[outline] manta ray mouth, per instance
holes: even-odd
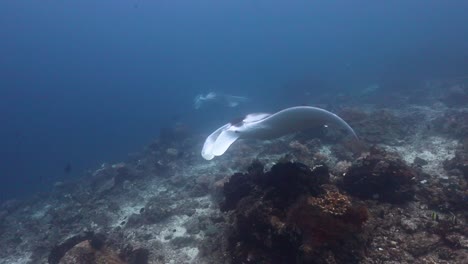
[[[268,139],[273,139],[291,133],[310,128],[315,128],[319,126],[332,126],[345,130],[357,140],[357,137],[354,131],[345,121],[335,114],[326,110],[320,108],[305,106],[298,106],[285,109],[273,114],[249,114],[243,119],[237,119],[219,128],[209,135],[205,141],[201,154],[204,159],[210,160],[217,156],[223,155],[232,144],[239,138]]]

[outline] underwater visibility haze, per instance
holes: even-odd
[[[468,257],[467,207],[468,201],[468,1],[213,1],[159,1],[139,0],[89,1],[0,1],[0,192],[0,263],[96,263],[104,259],[122,263],[377,263],[464,263]],[[83,260],[79,248],[89,250],[91,259]]]

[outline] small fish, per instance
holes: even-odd
[[[458,221],[457,222],[457,217],[454,213],[450,212],[451,216],[450,214],[449,220],[452,224],[457,225]]]
[[[435,212],[434,211],[431,213],[431,217],[433,221],[437,221],[438,223],[439,219],[439,215]]]

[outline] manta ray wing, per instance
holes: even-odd
[[[326,110],[320,108],[307,106],[298,106],[284,109],[267,117],[259,122],[264,127],[268,127],[268,130],[260,131],[256,134],[261,138],[266,139],[274,138],[305,129],[308,129],[325,125],[330,125],[339,128],[343,128],[356,139],[358,139],[353,129],[341,118],[335,114]]]
[[[215,143],[213,144],[212,153],[215,156],[220,156],[225,153],[230,146],[239,138],[241,134],[237,133],[233,130],[229,129],[222,131],[218,137],[217,138]]]
[[[232,125],[229,123],[219,128],[207,137],[204,144],[202,149],[201,154],[204,159],[209,160],[213,159],[215,155],[213,153],[213,148],[217,139],[222,132],[226,129],[230,127]]]

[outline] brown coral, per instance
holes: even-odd
[[[319,207],[321,211],[328,214],[337,215],[341,215],[345,214],[351,205],[351,202],[348,197],[338,192],[334,191],[327,191],[325,195],[321,198],[312,197],[312,196],[307,199],[308,204]]]

